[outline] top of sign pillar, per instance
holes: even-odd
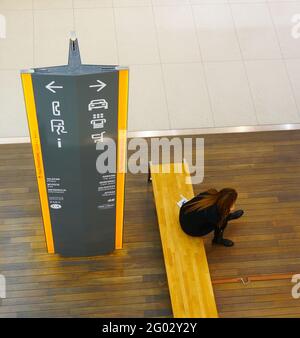
[[[79,45],[75,31],[70,32],[70,33],[69,43],[69,47],[68,64],[66,65],[54,66],[40,67],[26,70],[22,70],[21,73],[35,73],[38,75],[71,75],[77,76],[94,74],[119,71],[125,69],[129,69],[125,66],[115,65],[110,65],[108,64],[104,65],[88,64],[82,64],[81,59]]]
[[[75,31],[71,31],[70,34],[70,39],[73,41],[77,40],[76,32]]]
[[[82,66],[81,65],[81,60],[79,46],[78,40],[74,31],[73,30],[70,34],[69,49],[69,55],[68,62],[68,66],[73,68]]]

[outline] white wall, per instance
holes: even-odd
[[[294,24],[291,20],[293,15],[300,12],[300,1],[240,0],[0,0],[0,14],[5,16],[7,24],[6,39],[0,39],[0,138],[28,136],[28,132],[19,73],[19,69],[65,64],[67,59],[69,31],[76,30],[79,40],[83,63],[130,65],[129,131],[152,130],[292,123],[300,123],[300,39],[294,39],[290,33]]]

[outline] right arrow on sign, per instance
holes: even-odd
[[[99,80],[97,80],[98,84],[88,86],[91,88],[98,88],[97,91],[97,92],[101,91],[105,86],[106,88],[106,84],[103,82]]]

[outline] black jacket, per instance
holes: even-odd
[[[180,209],[179,218],[180,224],[184,232],[192,236],[203,236],[215,230],[221,218],[216,205],[213,205],[207,208],[196,211],[185,213],[186,209],[191,203],[201,199],[208,193],[206,192],[202,192],[184,204]]]

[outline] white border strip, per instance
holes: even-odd
[[[128,138],[143,137],[158,137],[169,136],[192,135],[218,134],[235,133],[245,133],[249,132],[272,131],[296,130],[300,130],[300,124],[282,124],[280,125],[270,125],[250,126],[228,127],[222,127],[218,128],[214,127],[210,128],[187,129],[171,130],[147,131],[134,131],[128,132]]]
[[[270,125],[250,126],[228,127],[224,127],[214,128],[216,127],[209,128],[187,129],[169,130],[147,131],[132,131],[127,133],[128,138],[147,137],[156,137],[190,135],[197,135],[216,134],[239,133],[255,132],[268,131],[279,131],[296,130],[300,130],[300,124],[283,124],[279,125]],[[30,143],[30,137],[18,137],[14,138],[0,138],[0,144],[5,144]]]
[[[26,143],[30,143],[30,137],[14,137],[12,138],[0,138],[0,144],[9,144]]]

